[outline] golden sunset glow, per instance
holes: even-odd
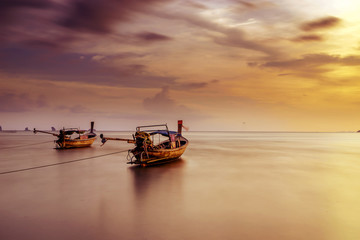
[[[184,119],[192,130],[295,131],[357,131],[360,127],[358,105],[360,98],[359,90],[360,40],[358,36],[360,29],[360,3],[354,0],[278,1],[242,1],[238,0],[216,1],[208,0],[186,1],[166,0],[136,1],[65,1],[35,0],[25,4],[6,3],[0,11],[3,17],[0,26],[2,33],[0,63],[0,97],[1,125],[6,129],[33,127],[61,127],[66,123],[86,126],[90,120],[96,120],[99,129],[125,130],[134,128],[138,123],[173,122],[177,119]]]

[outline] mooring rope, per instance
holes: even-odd
[[[36,145],[52,142],[54,142],[54,140],[49,141],[35,143],[22,145],[21,145],[6,147],[0,148],[0,150],[6,149],[10,149],[23,147]]]
[[[31,170],[48,167],[60,165],[72,163],[81,161],[88,160],[101,157],[112,155],[120,153],[126,152],[129,150],[124,150],[122,151],[114,152],[100,155],[84,158],[72,160],[64,162],[57,163],[44,165],[32,167],[20,169],[8,171],[2,172],[0,172],[0,175],[5,174],[20,172],[25,171]]]

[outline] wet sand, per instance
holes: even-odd
[[[91,148],[64,150],[54,150],[53,136],[19,132],[15,133],[0,133],[0,190],[0,239],[12,240],[29,239],[85,239],[89,240],[96,239],[205,239],[209,240],[228,239],[261,239],[288,240],[299,239],[354,240],[360,238],[360,204],[360,135],[355,133],[257,133],[189,132],[184,133],[191,143],[181,159],[164,165],[142,168],[126,164],[126,152],[106,155],[128,149],[132,144],[108,141],[102,148],[98,139]],[[18,172],[6,173],[15,170],[30,168],[45,165],[52,166]],[[127,137],[132,133],[115,133],[109,135]],[[79,159],[83,160],[66,164],[53,165]]]

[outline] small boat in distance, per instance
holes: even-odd
[[[109,140],[125,141],[129,143],[135,143],[135,148],[128,150],[128,164],[138,164],[143,167],[156,164],[164,163],[173,160],[177,159],[183,154],[186,149],[188,145],[188,140],[182,136],[182,120],[178,120],[178,131],[169,131],[167,124],[154,125],[142,126],[138,126],[134,135],[133,134],[133,139],[129,139],[105,137],[101,133],[102,143],[105,144]]]
[[[58,134],[56,133],[49,132],[40,130],[36,130],[35,127],[33,131],[35,133],[39,132],[53,135],[54,136],[58,137],[58,139],[54,141],[56,145],[56,148],[61,149],[70,148],[74,148],[87,147],[91,146],[96,139],[96,135],[93,130],[94,128],[94,122],[91,122],[91,127],[90,131],[80,130],[77,128],[64,128],[60,130]]]

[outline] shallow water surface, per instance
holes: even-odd
[[[356,133],[328,133],[184,132],[191,143],[181,159],[167,164],[146,168],[127,165],[126,150],[133,146],[124,142],[109,141],[101,147],[99,138],[91,148],[64,150],[55,150],[52,136],[26,132],[8,133],[1,132],[0,137],[0,216],[0,239],[60,239],[105,239],[215,239],[274,239],[359,240],[360,210],[360,135]],[[132,137],[130,132],[109,132],[104,135],[123,137]]]

